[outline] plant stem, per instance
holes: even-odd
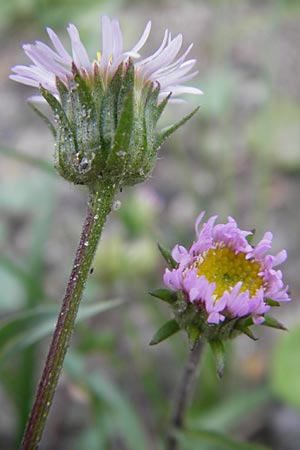
[[[176,392],[173,413],[171,417],[170,430],[167,437],[166,446],[166,450],[178,450],[178,441],[176,435],[177,432],[183,429],[185,416],[189,402],[194,391],[195,384],[200,360],[203,353],[204,344],[200,340],[190,352],[188,360],[186,364],[179,388]]]
[[[95,191],[90,192],[86,218],[83,228],[81,237],[61,308],[56,325],[35,400],[20,449],[21,450],[34,450],[38,449],[49,411],[62,368],[63,363],[70,341],[74,327],[79,306],[93,259],[102,230],[107,217],[111,210],[113,201],[117,188],[116,186],[104,186],[100,184]]]

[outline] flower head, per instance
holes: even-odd
[[[157,130],[157,123],[167,103],[183,93],[202,94],[199,89],[183,85],[198,73],[192,70],[196,62],[194,59],[186,60],[190,47],[178,57],[182,44],[182,34],[172,38],[170,33],[166,31],[161,45],[158,50],[142,60],[140,52],[150,34],[151,22],[147,24],[138,42],[128,51],[123,50],[123,40],[119,21],[102,16],[102,51],[91,61],[74,24],[70,24],[67,29],[71,44],[71,54],[67,51],[59,38],[52,29],[46,28],[53,47],[37,40],[34,44],[24,44],[23,49],[32,62],[31,66],[19,65],[12,68],[14,74],[9,77],[18,82],[39,88],[42,99],[47,101],[54,113],[55,126],[47,121],[56,139],[55,165],[59,173],[69,181],[94,187],[100,181],[121,186],[134,184],[144,181],[149,177],[156,161],[158,149],[167,137],[190,118],[196,110],[164,131]]]
[[[128,51],[123,50],[123,39],[119,21],[102,15],[102,52],[98,53],[96,58],[91,61],[80,37],[78,30],[74,24],[70,24],[67,28],[71,46],[71,55],[66,49],[56,33],[48,26],[47,31],[53,48],[38,40],[33,44],[24,44],[23,48],[25,53],[33,63],[29,66],[23,65],[16,65],[12,69],[15,74],[9,75],[11,79],[24,84],[39,88],[41,86],[54,95],[59,97],[60,93],[57,84],[57,77],[69,90],[74,79],[74,65],[78,74],[92,85],[99,73],[103,84],[106,88],[121,64],[126,62],[130,59],[138,61],[134,63],[136,75],[136,86],[151,82],[160,86],[159,98],[162,99],[171,93],[173,98],[184,93],[201,94],[199,89],[182,85],[196,75],[197,71],[190,72],[196,63],[195,59],[185,60],[192,47],[191,44],[182,55],[177,57],[182,45],[182,34],[172,38],[170,31],[166,30],[161,45],[158,50],[148,57],[141,59],[140,51],[148,39],[151,28],[151,21],[148,22],[138,42]]]
[[[262,239],[254,246],[250,245],[249,238],[253,233],[239,229],[237,223],[232,217],[228,217],[228,222],[224,224],[215,224],[217,216],[212,217],[199,229],[199,223],[205,214],[201,213],[196,224],[197,239],[188,250],[181,246],[176,246],[172,252],[172,256],[176,262],[176,266],[173,270],[166,269],[164,276],[164,282],[169,289],[181,291],[187,303],[194,304],[206,317],[207,324],[216,324],[238,318],[251,317],[255,324],[264,323],[264,314],[270,310],[270,301],[285,302],[290,300],[287,291],[288,287],[284,285],[281,271],[274,268],[286,259],[287,254],[284,249],[276,256],[266,255],[272,244],[272,233],[266,232]]]
[[[266,232],[263,237],[255,246],[251,245],[253,232],[241,230],[233,218],[229,216],[227,224],[216,224],[217,215],[212,217],[200,227],[205,212],[201,212],[196,222],[196,240],[189,249],[177,244],[170,253],[165,249],[159,247],[169,266],[165,271],[163,279],[167,289],[157,289],[152,295],[170,304],[174,313],[175,318],[161,327],[152,339],[151,344],[157,344],[181,329],[187,332],[192,348],[199,339],[205,339],[210,343],[216,359],[218,372],[221,376],[224,364],[224,351],[222,340],[234,337],[242,332],[253,339],[255,339],[249,326],[263,324],[274,328],[285,329],[277,320],[267,314],[271,307],[290,300],[288,293],[288,287],[284,285],[282,271],[275,268],[286,259],[287,254],[284,249],[275,256],[268,254],[272,244],[272,233]]]

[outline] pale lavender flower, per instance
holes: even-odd
[[[230,216],[227,223],[214,225],[218,216],[211,217],[199,230],[200,223],[204,215],[202,211],[196,222],[196,229],[197,239],[188,250],[182,246],[176,245],[172,252],[172,256],[177,265],[173,270],[166,269],[164,276],[164,283],[170,290],[182,292],[187,302],[193,304],[206,313],[206,319],[209,324],[218,324],[226,320],[251,316],[254,323],[259,324],[264,323],[264,315],[270,308],[270,300],[281,302],[289,301],[288,288],[283,282],[281,271],[273,268],[285,261],[288,255],[284,249],[275,256],[265,254],[271,249],[273,235],[268,231],[255,246],[251,246],[247,238],[253,233],[239,229],[235,220]]]
[[[159,100],[172,93],[171,101],[176,97],[184,93],[199,94],[203,93],[197,88],[184,85],[184,83],[193,78],[198,72],[192,70],[196,62],[195,59],[185,60],[192,47],[191,44],[181,56],[178,55],[182,46],[183,35],[179,34],[173,39],[167,29],[161,45],[152,55],[142,59],[140,51],[149,37],[152,22],[148,22],[138,42],[128,51],[124,51],[122,34],[118,20],[102,15],[102,52],[97,54],[97,59],[90,60],[86,50],[80,39],[79,33],[75,25],[70,24],[67,29],[69,35],[71,47],[71,53],[67,51],[58,36],[51,28],[47,28],[47,32],[51,41],[53,48],[38,40],[33,44],[23,44],[23,50],[32,62],[31,66],[17,65],[12,68],[14,74],[9,77],[18,82],[38,88],[42,86],[55,96],[59,97],[56,78],[59,78],[69,89],[70,81],[74,79],[73,63],[83,79],[93,82],[95,74],[99,73],[104,86],[107,86],[121,63],[127,62],[129,58],[135,61],[135,83],[137,87],[142,87],[150,82],[160,86]]]

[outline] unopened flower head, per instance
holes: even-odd
[[[122,34],[118,20],[102,16],[102,50],[91,60],[74,25],[70,24],[67,29],[71,45],[71,53],[69,53],[53,29],[46,28],[53,47],[37,40],[34,44],[24,44],[23,49],[32,62],[30,66],[16,65],[10,78],[18,82],[39,88],[41,95],[53,109],[56,126],[51,128],[56,137],[56,166],[60,174],[74,183],[94,185],[99,178],[108,178],[112,182],[120,185],[133,184],[143,181],[150,175],[156,160],[158,148],[167,137],[192,116],[195,111],[163,132],[157,130],[157,123],[168,101],[176,101],[178,96],[185,93],[198,94],[203,93],[197,88],[184,85],[198,73],[193,70],[196,60],[187,58],[192,45],[180,54],[183,39],[181,33],[174,37],[166,30],[161,44],[157,51],[143,59],[141,51],[150,34],[151,22],[148,22],[138,42],[129,50],[124,50]]]
[[[273,305],[279,306],[280,302],[286,302],[290,300],[288,293],[288,287],[284,285],[282,271],[275,268],[287,258],[287,254],[285,250],[280,251],[275,257],[267,253],[272,247],[272,232],[266,232],[263,237],[255,246],[251,245],[252,232],[241,230],[233,218],[229,216],[227,224],[215,224],[217,216],[212,217],[199,229],[204,213],[199,214],[196,224],[196,231],[197,239],[189,249],[177,244],[171,253],[174,263],[174,268],[165,270],[164,283],[172,291],[176,292],[178,302],[173,304],[177,319],[182,322],[184,328],[191,325],[199,327],[199,334],[203,333],[209,338],[215,339],[221,329],[225,330],[229,324],[228,333],[222,337],[231,337],[232,331],[237,330],[243,331],[243,325],[248,333],[248,325],[267,323],[266,314]]]

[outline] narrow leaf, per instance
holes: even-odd
[[[269,298],[266,298],[265,301],[266,304],[272,307],[279,307],[280,305],[280,303],[276,301]]]
[[[41,86],[40,88],[40,92],[51,108],[55,116],[55,119],[62,125],[68,128],[70,127],[68,120],[64,111],[60,103],[55,96],[54,96],[47,90]]]
[[[271,450],[269,448],[259,444],[243,442],[235,440],[228,436],[224,434],[217,432],[205,430],[198,430],[196,431],[188,430],[183,433],[175,433],[182,447],[186,450],[204,450],[211,447],[215,449],[226,450]]]
[[[108,155],[111,149],[112,142],[118,121],[118,97],[120,94],[123,70],[121,64],[117,71],[114,75],[110,83],[108,88],[103,96],[100,109],[100,121],[99,125],[100,129],[101,145],[103,149],[105,156],[104,161],[106,160],[106,156]]]
[[[0,266],[1,266],[6,270],[12,274],[26,287],[30,286],[35,284],[36,281],[34,276],[33,276],[26,270],[24,268],[17,264],[9,258],[4,255],[0,255]],[[1,337],[0,340],[1,342]]]
[[[121,175],[125,170],[128,157],[127,153],[129,152],[131,138],[134,120],[134,107],[133,103],[134,99],[134,91],[130,91],[127,96],[124,103],[123,109],[120,116],[117,129],[116,130],[112,148],[107,161],[106,169],[112,174]]]
[[[65,85],[59,78],[60,77],[56,77],[56,86],[60,96],[61,103],[64,109],[68,109],[68,105],[69,95],[70,94],[68,89]]]
[[[53,125],[47,116],[40,111],[34,104],[29,101],[28,104],[31,109],[44,121],[50,130],[55,139],[56,136],[56,131]]]
[[[15,354],[27,348],[49,334],[53,332],[58,313],[59,311],[57,307],[50,306],[45,308],[38,307],[30,311],[15,314],[13,318],[9,319],[0,326],[0,367],[11,357]],[[76,323],[103,312],[121,305],[124,301],[117,299],[91,304],[83,305],[80,307]]]
[[[157,106],[156,111],[155,118],[156,116],[156,121],[158,121],[164,110],[172,94],[170,92],[169,95],[163,99],[161,103]]]
[[[174,292],[167,289],[157,289],[149,293],[150,295],[164,301],[165,302],[171,304],[175,303],[177,299],[177,294]]]
[[[243,326],[244,327],[240,326],[235,327],[251,339],[255,341],[259,339],[257,338],[256,338],[249,327]]]
[[[153,107],[157,107],[158,100],[158,96],[160,91],[160,88],[158,84],[154,89],[154,84],[155,83],[151,82],[145,90],[145,106],[150,108],[151,110]]]
[[[24,154],[15,149],[0,147],[0,154],[2,154],[8,157],[16,160],[23,163],[23,162],[32,166],[38,168],[51,175],[56,175],[53,165],[39,158],[38,158]]]
[[[215,403],[211,407],[203,409],[199,414],[188,417],[188,427],[194,430],[198,430],[208,429],[212,431],[224,432],[238,426],[246,421],[249,416],[253,415],[257,411],[270,402],[272,398],[272,394],[266,386],[260,388],[243,390],[243,391],[225,393],[225,398]]]
[[[153,83],[150,83],[145,104],[145,108],[147,116],[150,117],[154,127],[158,121],[168,102],[170,98],[171,94],[171,93],[166,97],[158,104],[158,98],[160,90],[160,86],[159,85],[154,88]]]
[[[256,231],[257,230],[253,229],[250,231],[253,233],[247,236],[246,237],[247,242],[251,245],[253,241],[254,236],[255,236]]]
[[[269,373],[270,383],[273,395],[277,398],[279,398],[282,403],[299,412],[300,408],[300,385],[299,381],[300,365],[299,351],[300,333],[299,321],[289,332],[280,336],[272,350],[271,356]]]
[[[159,250],[163,257],[167,263],[170,269],[172,269],[176,268],[177,264],[175,260],[173,258],[171,254],[170,250],[163,246],[159,243],[157,243],[158,247]]]
[[[88,393],[92,400],[94,407],[99,406],[98,410],[101,415],[101,423],[105,417],[112,425],[111,436],[115,436],[116,432],[124,444],[128,449],[136,449],[138,444],[138,448],[147,449],[147,441],[144,432],[140,416],[136,412],[132,404],[132,400],[124,392],[120,391],[116,385],[109,379],[103,376],[99,371],[90,372],[86,371],[81,357],[72,352],[67,355],[65,363],[65,368],[72,379]],[[100,449],[98,441],[97,449]]]
[[[237,325],[236,323],[237,328],[248,327],[252,325],[253,325],[253,321],[251,316],[248,316],[248,317],[240,319],[239,321],[238,319]]]
[[[94,101],[89,87],[87,84],[77,72],[77,68],[73,65],[74,80],[70,82],[69,103],[70,107],[67,113],[69,119],[79,148],[81,149],[81,157],[88,155],[91,151],[91,149],[96,148],[99,144],[98,134],[100,114],[97,115]]]
[[[223,344],[221,340],[216,339],[209,342],[212,350],[215,361],[216,368],[219,378],[222,378],[223,373],[225,364],[225,352]]]
[[[58,124],[57,135],[57,142],[64,142],[63,146],[60,146],[60,152],[57,147],[57,168],[62,168],[63,171],[64,164],[71,159],[73,155],[77,152],[78,145],[71,125],[60,103],[55,96],[41,86],[40,89],[42,95],[51,107],[53,111],[54,117]]]
[[[91,121],[95,120],[96,114],[96,110],[94,100],[90,89],[87,84],[81,77],[78,72],[75,75],[75,80],[78,85],[78,95],[80,102],[80,104],[81,108],[85,108],[89,115],[91,119]]]
[[[187,327],[187,330],[190,348],[191,352],[195,348],[199,341],[200,335],[201,333],[198,327],[191,325]]]
[[[121,84],[119,89],[118,85],[114,86],[113,84],[114,78],[112,81],[112,88],[114,91],[114,95],[117,100],[116,107],[117,105],[117,117],[118,119],[124,108],[124,104],[129,93],[134,93],[134,82],[135,72],[134,65],[131,59],[129,59],[125,72],[125,64],[121,63],[118,70],[120,73],[120,77]]]
[[[179,325],[178,324],[175,319],[172,319],[164,324],[155,334],[151,340],[149,345],[155,345],[163,341],[179,331],[180,329]]]
[[[265,320],[262,324],[262,325],[267,326],[273,328],[279,329],[287,331],[287,328],[281,323],[271,316],[267,315],[264,316]]]
[[[7,342],[8,343],[23,332],[34,327],[35,324],[54,318],[58,312],[57,308],[53,306],[49,306],[45,307],[40,307],[29,310],[19,312],[15,313],[7,319],[3,321],[0,326],[0,355]]]
[[[192,111],[192,112],[185,116],[178,122],[171,126],[166,129],[162,130],[157,140],[156,147],[158,147],[172,134],[181,126],[185,124],[189,119],[193,117],[195,113],[199,110],[199,106]]]

